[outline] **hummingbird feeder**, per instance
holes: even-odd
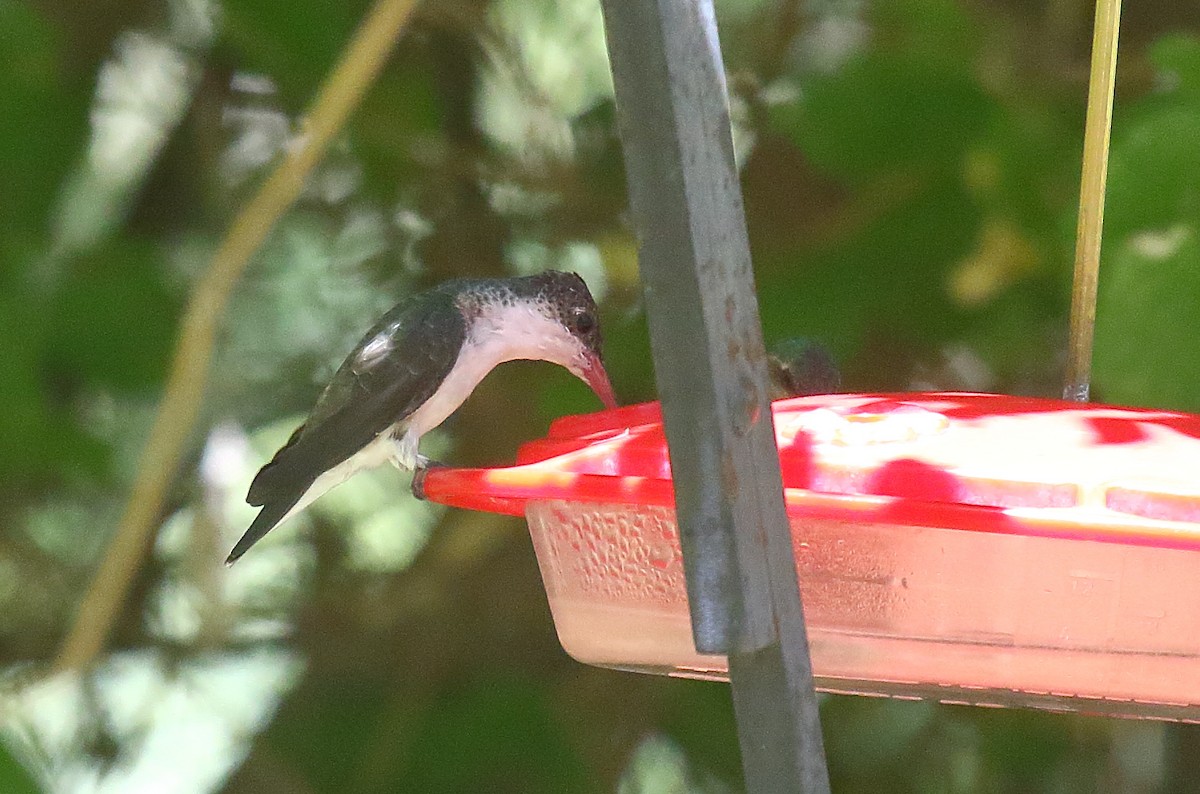
[[[1191,721],[1200,715],[1200,415],[974,393],[830,394],[774,402],[775,431],[817,688],[828,691]],[[429,498],[447,505],[526,516],[560,641],[582,663],[695,678],[726,678],[726,657],[696,653],[692,637],[668,454],[657,402],[558,419],[545,438],[524,444],[513,467],[430,470],[424,487]]]

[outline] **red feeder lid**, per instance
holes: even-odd
[[[787,507],[791,516],[1033,535],[1045,535],[1200,550],[1200,416],[1174,412],[975,393],[827,394],[775,401],[772,407]],[[673,505],[671,472],[658,403],[648,403],[556,420],[545,438],[522,445],[515,466],[481,469],[432,469],[424,485],[428,498],[448,505],[523,516],[527,500],[560,500],[589,503]]]

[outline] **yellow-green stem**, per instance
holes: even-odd
[[[1119,27],[1120,0],[1097,0],[1083,156],[1079,214],[1078,220],[1067,362],[1064,395],[1068,399],[1086,401],[1089,397],[1099,267]]]

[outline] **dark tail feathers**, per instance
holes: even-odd
[[[297,492],[291,492],[283,498],[276,497],[268,504],[264,505],[247,530],[236,544],[227,558],[226,565],[230,565],[237,561],[245,552],[276,526],[299,500],[303,496],[304,490]]]

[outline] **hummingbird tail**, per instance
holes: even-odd
[[[276,498],[264,506],[232,550],[226,560],[226,565],[231,565],[239,559],[250,548],[286,517],[291,510],[300,500],[304,492],[289,495],[285,498]]]

